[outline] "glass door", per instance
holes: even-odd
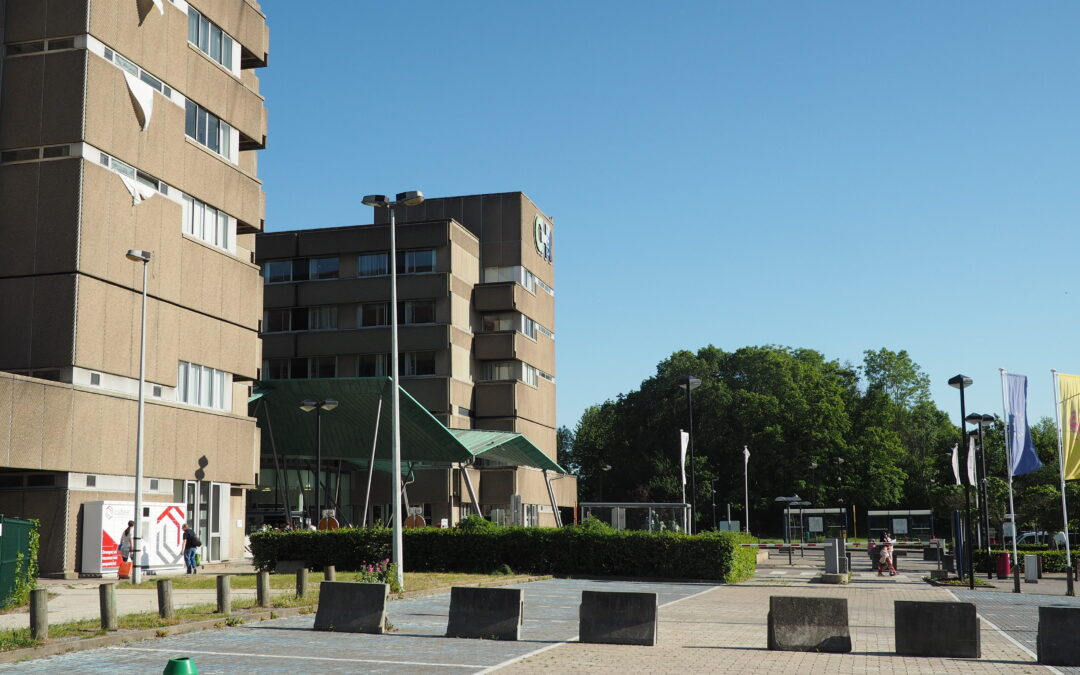
[[[203,543],[200,552],[203,562],[218,562],[222,560],[223,553],[227,551],[227,546],[224,523],[228,520],[227,483],[212,483],[208,481],[185,481],[185,499],[187,511],[187,523],[197,534]]]

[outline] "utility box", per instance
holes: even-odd
[[[134,520],[134,503],[122,501],[97,501],[83,504],[81,574],[90,576],[117,577],[121,561],[118,546],[129,521]],[[138,559],[134,562],[151,575],[161,571],[178,570],[184,566],[183,555],[182,525],[186,522],[185,505],[177,503],[154,502],[142,504],[143,516],[140,522],[140,549]]]

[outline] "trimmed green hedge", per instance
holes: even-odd
[[[1043,572],[1066,572],[1068,568],[1065,551],[1054,551],[1042,550],[1040,551],[1029,551],[1029,554],[1041,556],[1043,560]],[[996,572],[996,559],[1000,551],[989,553],[984,550],[974,552],[974,560],[976,572],[988,573],[992,571]],[[1019,555],[1019,560],[1016,564],[1023,574],[1024,568],[1024,553],[1023,549],[1018,549]],[[1080,552],[1074,551],[1073,556],[1080,555]]]
[[[405,566],[407,571],[444,571],[488,573],[506,564],[517,573],[621,576],[718,580],[731,583],[753,577],[757,548],[738,545],[757,541],[748,535],[728,532],[709,532],[692,536],[669,532],[617,531],[586,526],[564,528],[502,527],[472,531],[461,529],[410,529],[403,532]],[[390,558],[391,532],[386,527],[324,531],[265,532],[252,534],[250,540],[256,570],[273,570],[279,560],[302,560],[312,567],[334,565],[340,570],[357,570],[363,565]]]

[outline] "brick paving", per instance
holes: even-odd
[[[387,613],[397,631],[383,636],[313,632],[311,615],[274,620],[251,625],[147,641],[0,667],[0,672],[79,672],[102,668],[121,673],[159,672],[171,656],[190,655],[203,675],[215,673],[527,673],[584,672],[607,673],[768,672],[785,673],[980,673],[984,672],[1045,673],[1049,670],[984,622],[982,660],[897,657],[893,653],[893,600],[953,600],[949,591],[927,586],[915,570],[895,577],[877,578],[860,569],[850,586],[820,585],[806,568],[762,567],[754,581],[733,586],[694,584],[569,580],[553,580],[521,585],[525,590],[525,621],[520,642],[445,639],[449,596],[445,594],[392,602]],[[777,594],[848,598],[854,653],[841,655],[767,651],[766,618],[769,596]],[[656,647],[576,644],[578,602],[583,589],[658,592],[661,622]]]

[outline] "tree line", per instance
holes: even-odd
[[[749,346],[730,352],[709,345],[696,352],[678,351],[657,365],[656,373],[633,391],[588,408],[574,428],[559,428],[559,461],[579,478],[579,501],[679,502],[682,498],[679,458],[679,430],[689,428],[688,398],[678,381],[689,375],[702,381],[692,394],[695,495],[691,500],[688,468],[687,495],[696,507],[696,529],[712,528],[713,492],[721,521],[730,502],[734,519],[743,520],[743,447],[749,448],[750,521],[755,534],[776,534],[782,523],[775,497],[798,495],[816,507],[853,506],[860,513],[872,508],[933,508],[942,534],[950,509],[963,507],[963,490],[954,483],[950,453],[961,431],[930,399],[929,378],[906,351],[866,350],[861,364],[841,363],[813,350],[778,346]],[[1014,480],[1020,529],[1061,530],[1054,422],[1045,418],[1032,427],[1035,445],[1045,467]],[[995,424],[985,430],[990,522],[998,531],[1007,511],[1003,430],[999,414]]]

